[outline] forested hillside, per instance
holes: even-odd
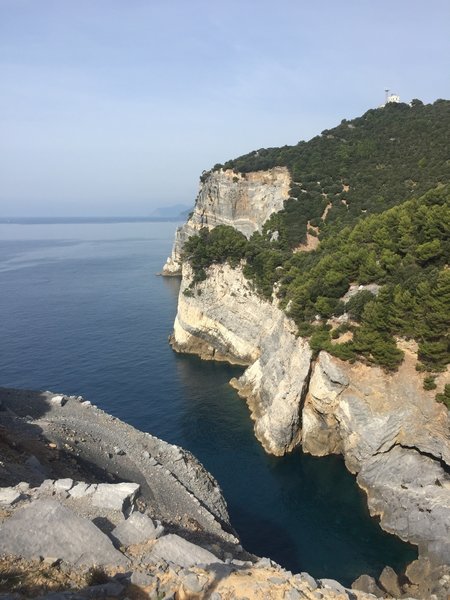
[[[395,338],[415,339],[419,347],[417,368],[428,372],[424,385],[431,389],[434,385],[432,372],[442,370],[450,361],[449,335],[450,315],[450,157],[448,153],[450,134],[450,102],[439,100],[430,106],[415,100],[411,107],[401,104],[370,111],[360,118],[323,133],[309,142],[290,147],[262,150],[229,162],[223,166],[243,172],[282,164],[288,166],[295,182],[285,209],[270,218],[261,234],[257,233],[249,240],[232,228],[222,226],[210,231],[204,230],[186,242],[185,253],[194,267],[194,284],[205,276],[204,268],[214,262],[229,262],[234,266],[244,259],[244,272],[262,295],[269,299],[276,293],[283,308],[296,322],[300,335],[309,337],[314,350],[324,349],[344,359],[353,360],[358,357],[390,369],[396,369],[403,357]],[[306,226],[321,239],[314,251],[297,251],[306,238]],[[364,287],[352,296],[345,296],[352,284]],[[450,402],[444,392],[439,399]]]
[[[279,148],[261,149],[214,167],[234,170],[241,173],[287,165],[291,173],[293,184],[285,210],[275,215],[268,227],[276,227],[280,234],[280,244],[293,247],[305,241],[307,222],[324,232],[353,222],[365,214],[381,212],[414,195],[420,195],[439,183],[450,183],[449,137],[450,133],[450,101],[440,100],[426,106],[419,100],[413,100],[411,105],[391,103],[380,109],[369,110],[362,117],[349,121],[343,120],[338,127],[323,132],[309,141]],[[326,210],[326,220],[321,218]]]

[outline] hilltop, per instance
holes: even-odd
[[[450,135],[450,102],[441,99],[428,106],[416,100],[410,104],[389,104],[324,132],[311,140],[289,147],[262,149],[215,167],[209,176],[231,170],[237,186],[242,183],[251,171],[286,167],[291,177],[290,190],[281,210],[274,211],[258,231],[247,237],[233,226],[203,227],[184,244],[184,254],[194,268],[192,288],[204,278],[204,269],[211,264],[227,262],[235,266],[243,260],[244,272],[262,296],[270,300],[274,294],[282,307],[297,325],[299,334],[309,338],[314,351],[324,349],[345,360],[353,360],[358,357],[388,369],[396,369],[404,357],[396,338],[414,339],[418,345],[418,368],[430,373],[442,370],[450,362],[449,342],[450,272],[448,268],[450,249],[450,165],[446,145]],[[446,388],[437,398],[449,404],[450,389]],[[434,375],[428,375],[424,385],[434,387]]]

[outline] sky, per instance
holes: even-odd
[[[298,143],[383,103],[385,87],[397,92],[405,102],[417,97],[426,102],[450,97],[450,1],[444,0],[224,0],[0,0],[0,216],[148,216],[156,206],[194,203],[201,171],[258,148]]]

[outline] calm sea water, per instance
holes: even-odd
[[[173,353],[167,342],[176,312],[179,280],[156,277],[170,251],[175,225],[170,223],[0,224],[0,385],[59,391],[69,394],[81,394],[109,412],[139,428],[191,450],[218,480],[227,499],[232,522],[248,551],[270,557],[293,571],[305,570],[317,577],[334,577],[347,584],[362,573],[378,574],[386,563],[398,569],[417,555],[411,547],[384,533],[367,512],[365,499],[339,457],[314,458],[299,452],[280,459],[266,455],[254,438],[246,405],[226,383],[240,373],[240,369]]]

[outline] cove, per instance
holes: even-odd
[[[368,514],[363,493],[357,488],[354,477],[347,472],[340,457],[313,458],[298,451],[282,459],[266,455],[254,437],[247,407],[227,382],[242,370],[222,363],[203,362],[195,357],[174,354],[167,343],[176,311],[179,280],[156,277],[170,251],[174,228],[174,223],[68,223],[53,224],[0,224],[0,336],[1,386],[47,389],[85,396],[101,408],[143,430],[191,450],[220,483],[228,503],[231,520],[247,551],[270,557],[292,571],[306,571],[317,577],[334,577],[347,585],[361,573],[378,574],[386,563],[399,570],[417,555],[414,548],[383,532]]]

